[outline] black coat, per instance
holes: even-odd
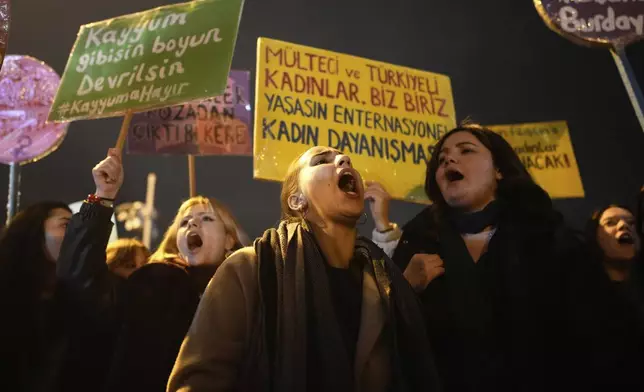
[[[103,385],[111,356],[113,333],[113,326],[106,320],[98,321],[91,313],[78,312],[79,299],[55,278],[55,263],[47,261],[42,267],[46,284],[32,284],[34,279],[19,268],[3,268],[0,278],[0,366],[1,390],[20,392],[82,392],[99,389]],[[23,261],[22,266],[28,265],[33,270],[39,264]]]
[[[172,262],[150,263],[137,270],[124,282],[108,271],[105,261],[105,249],[107,242],[103,236],[111,230],[110,218],[113,210],[98,205],[83,204],[79,213],[74,215],[69,223],[59,259],[57,272],[60,280],[64,282],[66,289],[78,297],[76,310],[97,321],[114,326],[115,337],[114,352],[110,359],[108,378],[102,391],[164,391],[181,344],[191,322],[202,292],[213,271],[197,271]]]
[[[584,377],[590,379],[587,391],[644,391],[644,289],[639,265],[632,271],[630,279],[624,282],[612,282],[609,278],[596,254],[587,254],[585,268],[579,268],[574,279],[575,283],[573,317],[576,323],[577,339],[580,362],[587,371]]]
[[[517,214],[502,210],[496,232],[489,243],[487,251],[475,265],[462,239],[447,219],[438,220],[435,207],[429,207],[404,226],[403,235],[391,259],[404,271],[414,253],[439,254],[444,262],[445,274],[431,282],[425,291],[420,294],[426,315],[429,336],[435,352],[436,360],[446,391],[524,391],[565,390],[574,370],[568,366],[574,359],[574,348],[566,341],[573,334],[566,309],[568,282],[577,259],[578,237],[564,226],[559,215],[554,210],[533,220],[534,215],[518,218]]]

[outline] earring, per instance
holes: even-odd
[[[357,224],[360,225],[364,225],[366,223],[367,219],[367,214],[364,212],[363,212],[360,219]]]
[[[233,254],[233,251],[231,250],[226,250],[224,257],[226,259],[231,255]]]

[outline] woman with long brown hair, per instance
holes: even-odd
[[[400,229],[388,219],[388,195],[380,185],[371,183],[365,195],[374,202],[371,207],[376,226],[373,236],[375,242],[392,254],[392,259],[401,269],[423,303],[430,340],[435,350],[437,366],[447,391],[537,391],[566,389],[574,363],[568,339],[570,332],[566,305],[568,284],[581,239],[567,228],[547,193],[535,183],[510,144],[499,134],[473,123],[451,130],[440,139],[426,168],[425,191],[433,203]]]

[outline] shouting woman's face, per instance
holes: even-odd
[[[450,207],[462,209],[466,211],[477,211],[482,209],[495,198],[497,183],[501,176],[495,166],[491,151],[482,144],[476,136],[469,132],[464,131],[454,133],[445,140],[439,153],[439,165],[436,175],[436,181],[443,197]]]
[[[604,211],[599,221],[599,226],[597,232],[597,241],[606,258],[610,260],[631,260],[638,254],[641,245],[639,237],[635,229],[635,218],[631,212],[622,208],[616,207],[610,207]]]
[[[203,204],[196,204],[186,210],[181,219],[177,235],[177,247],[183,259],[193,266],[208,264],[220,264],[224,260],[227,250],[232,248],[232,239],[226,232],[224,223],[216,212],[211,206]]]
[[[364,188],[362,179],[358,171],[353,168],[350,158],[333,149],[319,149],[303,155],[300,160],[301,170],[299,174],[299,188],[306,201],[307,218],[313,219],[318,218],[324,221],[333,221],[341,223],[355,224],[361,215],[364,207]]]

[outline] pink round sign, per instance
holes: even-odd
[[[2,65],[8,42],[8,38],[10,22],[10,0],[0,0],[0,68]]]
[[[64,139],[68,124],[45,123],[60,81],[60,78],[53,69],[46,64],[32,57],[17,55],[7,55],[0,73],[0,162],[5,164],[16,163],[23,164],[39,160],[55,150]]]
[[[576,43],[617,47],[623,47],[644,38],[644,0],[533,0],[539,13],[548,26],[553,30]]]

